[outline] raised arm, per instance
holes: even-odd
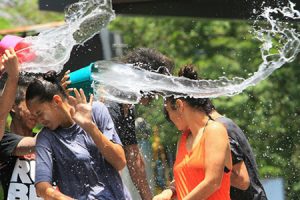
[[[97,125],[93,122],[92,117],[92,106],[93,96],[91,95],[89,103],[88,104],[86,98],[82,89],[81,88],[79,93],[77,89],[73,89],[76,97],[69,96],[69,102],[74,106],[74,110],[71,111],[71,113],[73,120],[87,132],[91,136],[99,150],[104,157],[116,170],[120,170],[124,168],[126,164],[126,160],[124,151],[121,145],[115,143],[108,139],[99,129]],[[108,110],[107,113],[109,116]]]
[[[8,49],[10,50],[5,50],[5,52],[2,56],[0,65],[6,72],[8,76],[7,80],[5,84],[4,89],[0,98],[0,139],[2,139],[5,129],[5,125],[7,116],[13,105],[16,93],[18,80],[19,78],[19,66],[18,59],[14,50],[12,49]]]

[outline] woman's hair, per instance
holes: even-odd
[[[205,112],[209,117],[210,115],[210,114],[215,108],[210,99],[208,98],[196,98],[188,96],[186,97],[175,98],[174,96],[169,96],[171,97],[167,97],[167,101],[171,103],[171,105],[172,109],[176,109],[176,100],[179,99],[180,99],[186,102],[192,107],[200,111]],[[193,65],[189,64],[184,66],[179,70],[178,75],[180,77],[185,77],[194,80],[198,80],[198,74]]]
[[[52,100],[54,95],[60,95],[63,99],[67,98],[67,96],[65,92],[57,78],[57,75],[55,71],[50,71],[42,75],[41,78],[37,78],[32,81],[29,85],[26,92],[26,101],[28,101],[37,98],[41,102],[51,101]]]
[[[125,63],[134,64],[132,65],[148,71],[152,71],[160,74],[169,75],[172,73],[174,67],[174,63],[171,59],[154,49],[148,48],[138,48],[126,54],[127,55],[123,57],[122,56],[121,61]]]

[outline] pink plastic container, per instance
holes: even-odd
[[[10,48],[14,48],[14,49],[17,53],[18,58],[20,63],[32,61],[35,57],[35,55],[29,47],[30,47],[30,44],[24,42],[22,37],[11,35],[6,35],[0,42],[0,56],[4,53],[6,49]]]

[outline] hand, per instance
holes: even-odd
[[[44,199],[47,200],[74,200],[74,199],[70,197],[63,194],[57,190],[53,189],[55,188],[49,187],[51,188],[47,188],[46,191],[46,195]]]
[[[70,78],[69,76],[70,70],[67,70],[64,75],[60,82],[61,82],[61,85],[68,97],[69,95],[70,97],[70,93],[73,89],[72,88],[68,88],[68,85],[72,84],[70,83],[72,82],[68,79]]]
[[[18,77],[19,73],[19,65],[18,58],[14,50],[10,48],[10,49],[5,50],[5,52],[2,56],[1,61],[2,64],[0,70],[3,71],[3,70],[6,71],[9,77]]]
[[[153,200],[171,200],[172,198],[172,194],[173,196],[172,190],[168,189],[165,190],[161,193],[155,196],[154,196]]]
[[[83,128],[91,123],[93,123],[92,118],[92,109],[93,95],[90,95],[90,100],[87,104],[87,101],[83,90],[81,88],[79,92],[76,88],[74,89],[75,97],[71,96],[69,96],[69,103],[75,108],[71,109],[71,116],[74,121]]]

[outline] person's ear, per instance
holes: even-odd
[[[62,98],[58,95],[54,95],[53,98],[53,102],[55,106],[60,106],[62,103]]]
[[[177,99],[175,105],[176,110],[180,112],[183,112],[183,101],[181,99]]]

